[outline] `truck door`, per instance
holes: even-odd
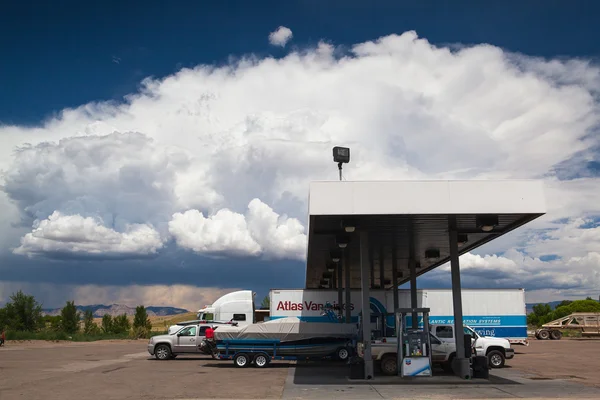
[[[453,343],[454,339],[453,326],[449,325],[438,325],[436,326],[435,327],[434,334],[441,342],[448,343]]]
[[[197,326],[190,326],[183,329],[177,333],[177,339],[175,342],[175,353],[180,353],[197,352],[197,342],[196,344],[197,336]]]
[[[431,357],[432,363],[444,362],[447,356],[449,344],[443,341],[430,333],[431,353]]]

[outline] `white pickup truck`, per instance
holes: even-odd
[[[452,372],[452,361],[456,354],[456,349],[453,325],[431,325],[430,339],[431,343],[431,355],[432,363],[440,365],[445,371]],[[500,368],[504,366],[506,359],[514,358],[514,349],[511,348],[508,340],[504,339],[489,337],[483,337],[477,334],[472,328],[465,326],[464,329],[465,333],[473,337],[473,347],[478,356],[487,356],[490,367],[495,368]],[[395,337],[372,341],[372,356],[375,361],[380,362],[383,374],[388,375],[397,375],[397,339]]]

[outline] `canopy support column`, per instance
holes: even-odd
[[[374,375],[373,360],[371,350],[371,329],[370,306],[370,297],[369,288],[370,274],[372,271],[372,265],[369,261],[369,247],[368,232],[360,231],[360,254],[361,270],[362,324],[362,341],[364,348],[364,379],[372,379]]]
[[[336,273],[336,280],[338,295],[338,306],[339,308],[338,313],[339,321],[341,321],[343,317],[343,274],[342,267],[347,257],[345,253],[341,261],[337,263],[336,268],[337,268]]]
[[[399,303],[398,282],[398,272],[397,253],[397,249],[395,240],[394,239],[392,250],[392,279],[393,301],[394,311],[399,308]]]
[[[409,229],[409,262],[410,284],[410,288],[411,308],[415,309],[418,308],[417,299],[417,282],[416,265],[414,243],[413,229],[412,222],[412,217],[411,219]],[[412,324],[412,329],[418,329],[418,314],[413,312],[411,316]]]
[[[450,217],[449,241],[450,251],[451,273],[454,319],[454,326],[456,350],[456,357],[454,358],[453,369],[456,375],[462,378],[467,379],[470,375],[470,367],[469,360],[465,356],[463,321],[461,290],[460,269],[458,251],[458,234],[456,228],[456,221],[454,217]]]
[[[350,259],[350,251],[346,249],[346,257],[343,258],[344,266],[344,272],[345,276],[344,280],[345,286],[345,304],[344,308],[345,312],[345,322],[349,324],[351,321],[351,282]]]

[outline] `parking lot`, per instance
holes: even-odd
[[[398,384],[398,378],[378,377],[372,382],[348,381],[346,366],[335,362],[302,363],[275,362],[266,370],[251,368],[235,369],[230,361],[216,361],[206,357],[179,357],[175,360],[159,361],[150,358],[146,350],[146,341],[111,341],[88,343],[9,342],[6,347],[0,348],[0,400],[15,399],[139,399],[260,398],[532,398],[600,398],[600,340],[567,340],[542,342],[533,340],[529,347],[516,346],[517,354],[508,364],[509,368],[494,372],[490,381],[477,380],[463,381],[441,374],[437,377]]]

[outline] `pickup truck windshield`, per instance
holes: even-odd
[[[464,328],[464,334],[469,335],[470,335],[474,338],[478,338],[479,336],[475,331],[469,328],[465,327]]]

